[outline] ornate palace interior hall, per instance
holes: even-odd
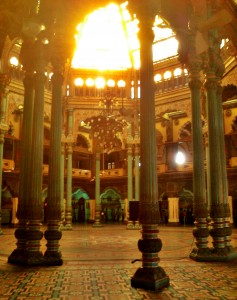
[[[185,226],[174,227],[166,226],[159,226],[159,237],[164,245],[159,253],[160,261],[159,265],[165,270],[170,279],[170,286],[159,292],[150,291],[131,287],[131,278],[136,270],[141,266],[141,261],[131,262],[141,257],[137,243],[141,236],[140,230],[128,230],[125,224],[106,224],[102,227],[96,228],[90,224],[86,225],[74,225],[72,231],[64,231],[60,244],[63,260],[63,266],[43,267],[24,267],[17,265],[12,265],[7,262],[9,254],[14,250],[16,241],[14,235],[15,228],[3,228],[3,233],[0,237],[0,299],[10,300],[17,299],[30,299],[39,300],[52,299],[71,300],[75,299],[82,300],[126,300],[161,299],[184,300],[189,299],[193,300],[210,299],[233,300],[237,299],[237,260],[223,263],[219,262],[197,262],[188,258],[194,242],[192,233],[193,227]],[[237,250],[237,228],[233,229],[232,242],[233,247]],[[41,242],[42,253],[46,248],[44,238]],[[43,226],[42,231],[46,230]]]

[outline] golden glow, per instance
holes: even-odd
[[[98,9],[88,16],[85,22],[77,27],[78,33],[76,37],[77,49],[75,52],[72,64],[73,68],[81,68],[105,70],[114,70],[127,68],[131,68],[130,51],[125,32],[123,31],[122,18],[120,11],[121,7],[115,4],[111,4],[103,8]]]
[[[81,68],[103,70],[118,70],[132,68],[139,69],[140,65],[140,44],[137,36],[139,29],[139,20],[132,18],[127,8],[127,2],[125,2],[121,5],[111,4],[105,7],[96,10],[85,18],[84,23],[79,24],[77,28],[78,32],[75,37],[76,41],[76,48],[72,62],[72,68]],[[153,60],[158,61],[178,54],[177,53],[178,43],[172,31],[158,15],[155,20],[153,29],[155,36],[153,48]]]

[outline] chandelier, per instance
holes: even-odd
[[[125,126],[127,126],[127,122],[114,114],[114,109],[118,104],[116,100],[110,92],[109,90],[104,94],[104,98],[100,100],[99,105],[102,109],[100,115],[91,117],[86,119],[83,123],[89,128],[90,128],[92,137],[95,143],[95,147],[101,151],[106,153],[110,153],[114,151],[121,150],[122,146],[121,135],[123,134]]]

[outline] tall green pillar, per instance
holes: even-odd
[[[127,173],[128,171],[127,178],[128,189],[127,194],[128,202],[133,200],[133,162],[132,149],[132,145],[128,140],[127,149]]]
[[[35,42],[35,47],[34,51],[35,55],[35,63],[34,86],[35,88],[34,101],[33,120],[31,154],[29,187],[27,187],[28,191],[27,215],[28,217],[28,228],[26,236],[27,238],[27,265],[39,265],[43,264],[43,254],[40,248],[40,241],[43,237],[43,233],[40,229],[43,216],[42,211],[42,180],[43,176],[42,172],[43,158],[43,149],[44,115],[44,89],[46,78],[45,74],[46,58],[46,47],[40,39]]]
[[[134,150],[135,164],[134,162],[135,166],[135,200],[138,201],[139,201],[140,197],[140,165],[139,167],[140,161],[140,153],[138,141],[137,141],[135,137],[135,152]]]
[[[189,78],[190,78],[189,85],[191,93],[192,121],[192,136],[193,158],[193,182],[194,204],[193,210],[195,219],[195,226],[193,230],[193,234],[196,240],[196,247],[193,248],[190,254],[190,258],[199,261],[204,261],[209,260],[210,254],[208,246],[208,239],[209,233],[207,219],[208,213],[206,195],[205,173],[204,166],[204,144],[202,122],[201,99],[201,90],[202,84],[200,79],[201,61],[200,57],[196,54],[195,43],[195,32],[190,37],[189,64],[188,62]]]
[[[97,147],[95,155],[95,203],[96,201],[95,210],[95,221],[93,225],[91,226],[96,227],[102,227],[102,225],[100,221],[101,202],[100,197],[100,151]]]
[[[66,59],[64,55],[63,41],[65,37],[61,36],[57,32],[55,38],[52,42],[51,60],[53,68],[52,85],[51,121],[50,139],[49,160],[48,192],[47,219],[47,229],[44,234],[45,238],[47,241],[47,248],[44,254],[46,264],[51,265],[62,265],[62,257],[61,252],[59,249],[59,241],[62,237],[62,233],[59,229],[61,218],[61,201],[62,191],[61,186],[62,182],[61,175],[63,171],[61,168],[61,137],[63,106],[62,108],[63,99],[62,90],[64,79],[63,72],[64,74],[64,67]]]
[[[216,104],[217,109],[217,113],[219,121],[219,129],[218,131],[219,135],[220,153],[221,157],[220,158],[222,162],[221,167],[221,173],[223,188],[224,211],[224,217],[225,239],[225,248],[230,257],[235,257],[236,255],[233,248],[231,244],[231,238],[232,230],[229,219],[230,217],[230,208],[228,200],[228,183],[227,178],[226,161],[225,150],[224,129],[223,116],[222,95],[222,88],[220,78],[222,77],[223,73],[222,71],[219,77],[218,75],[217,78],[217,94],[216,98],[217,106]],[[221,59],[219,63],[222,63]],[[224,70],[224,65],[223,68]]]
[[[4,136],[6,132],[8,129],[8,127],[6,123],[6,106],[7,100],[6,87],[9,81],[8,75],[4,74],[0,74],[0,169],[1,171],[3,167],[3,150]],[[1,201],[2,203],[1,194],[0,192],[0,234],[1,236],[3,234],[1,226],[2,220]],[[0,173],[0,191],[2,190],[2,171]]]
[[[22,45],[20,56],[21,61],[25,75],[23,82],[24,88],[24,100],[23,121],[22,128],[21,151],[28,159],[21,159],[20,163],[19,186],[19,200],[18,204],[17,217],[19,221],[17,228],[15,231],[15,236],[17,240],[17,248],[12,252],[8,258],[8,263],[24,264],[26,263],[27,255],[27,238],[26,234],[28,227],[27,223],[28,221],[28,211],[27,209],[29,201],[29,195],[28,190],[30,182],[31,174],[30,164],[32,159],[32,136],[33,120],[34,98],[34,40],[30,39],[25,39]]]
[[[141,64],[140,71],[140,84],[141,88],[140,111],[140,136],[141,158],[141,174],[140,195],[139,218],[142,228],[142,238],[138,242],[138,247],[142,254],[142,267],[138,268],[131,280],[132,287],[153,290],[158,290],[163,288],[169,286],[169,279],[162,267],[158,265],[159,260],[158,253],[162,247],[162,243],[158,236],[158,225],[160,217],[158,197],[157,167],[155,121],[155,99],[153,65],[153,54],[152,49],[154,36],[152,28],[156,12],[156,10],[153,6],[153,2],[149,0],[145,3],[136,1],[129,3],[133,8],[139,20],[140,32],[139,30],[140,50],[140,60]]]
[[[61,209],[61,224],[60,228],[63,229],[64,229],[65,215],[65,209],[64,192],[64,181],[65,171],[64,173],[65,167],[65,149],[66,139],[64,131],[64,129],[62,129],[61,142],[61,160],[60,158],[61,164],[61,174],[60,172],[61,178],[61,199],[60,203]]]
[[[226,162],[224,144],[224,132],[222,106],[222,94],[221,90],[220,79],[223,73],[224,69],[223,63],[220,54],[220,45],[213,43],[209,50],[207,59],[206,80],[205,84],[207,96],[208,117],[209,149],[209,154],[210,160],[209,164],[210,170],[210,194],[211,198],[210,213],[212,220],[210,232],[213,239],[212,260],[215,261],[226,261],[234,259],[237,255],[230,244],[231,228],[228,219],[230,212],[228,201]],[[216,37],[215,29],[210,36],[212,37]]]
[[[73,144],[74,140],[73,135],[73,110],[70,106],[67,110],[67,126],[68,126],[66,142],[67,144],[67,179],[66,200],[66,208],[65,225],[65,229],[68,230],[72,230],[72,162]]]

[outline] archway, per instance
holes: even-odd
[[[88,194],[81,188],[76,188],[72,194],[72,221],[75,222],[83,223],[88,221],[89,220],[90,212],[89,199],[90,199]]]
[[[103,218],[102,221],[107,222],[113,222],[111,223],[118,222],[116,223],[121,222],[123,221],[124,213],[124,200],[122,196],[119,191],[115,188],[111,187],[109,187],[105,189],[105,190],[101,195],[100,197],[101,201],[101,210],[103,214]]]
[[[183,187],[181,191],[179,194],[179,220],[180,224],[187,225],[192,225],[194,221],[193,212],[193,194],[191,191],[184,188]]]

